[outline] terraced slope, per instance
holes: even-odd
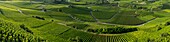
[[[0,7],[4,13],[5,14],[0,14],[0,24],[0,28],[1,36],[0,41],[5,41],[3,42],[12,41],[23,41],[37,42],[169,42],[169,35],[170,37],[169,30],[169,16],[168,11],[170,10],[162,10],[157,12],[157,11],[152,13],[145,10],[124,8],[122,7],[118,8],[110,6],[110,8],[105,6],[95,5],[93,6],[89,5],[75,5],[75,7],[73,6],[75,8],[69,8],[67,4],[58,4],[52,5],[50,4],[45,7],[48,9],[47,12],[42,12],[41,8],[35,8],[42,5],[41,3],[36,3],[31,5],[29,2],[1,2],[0,5]],[[116,33],[112,32],[115,30],[107,31],[112,33],[108,34],[104,34],[100,32],[106,32],[107,27],[108,28],[112,28],[113,29],[115,27],[123,27],[127,29],[128,28],[136,28],[136,31],[123,33]],[[77,25],[72,23],[85,24],[86,24],[87,27],[83,27],[85,25]],[[93,32],[87,31],[91,29],[91,31],[98,29],[101,29],[97,31],[99,32]],[[87,7],[89,7],[91,6],[92,12],[92,16],[90,13],[90,9],[87,9]],[[99,24],[102,23],[106,23],[104,22],[112,24],[116,24],[115,25],[103,24]],[[92,17],[96,17],[96,18],[99,22],[96,23],[95,19]],[[24,13],[22,14],[17,10],[19,9]],[[132,26],[130,25],[135,25],[138,24],[140,24],[136,26]],[[116,29],[116,30],[120,32],[119,29]],[[74,25],[68,25],[69,23]],[[164,13],[165,14],[160,14],[160,13]],[[79,27],[79,26],[83,26],[81,27],[83,28]],[[121,25],[116,25],[119,24]]]
[[[28,29],[24,29],[23,28],[22,26],[21,28],[19,25],[20,24],[10,22],[2,19],[0,19],[0,33],[1,31],[0,36],[0,41],[3,42],[42,42],[46,41],[46,40],[38,36],[37,36],[32,33],[29,33],[33,31],[27,31],[27,30],[31,30],[29,29],[27,27],[25,27],[24,28]]]

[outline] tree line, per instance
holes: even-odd
[[[120,27],[116,27],[114,28],[107,28],[95,29],[87,29],[88,32],[92,32],[100,34],[118,34],[130,32],[137,31],[137,28],[126,28]]]

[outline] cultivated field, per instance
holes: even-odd
[[[159,1],[142,1],[122,0],[116,1],[110,0],[110,1],[106,3],[93,1],[94,0],[83,0],[79,2],[72,0],[71,0],[67,2],[55,3],[51,3],[51,1],[44,2],[42,1],[32,1],[34,2],[26,1],[17,0],[13,1],[0,1],[0,42],[170,42],[170,1],[165,0]]]

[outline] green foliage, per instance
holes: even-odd
[[[75,37],[77,37],[84,42],[90,42],[93,36],[93,34],[88,33],[77,30],[73,29],[71,29],[66,32],[58,36],[65,39],[77,38]],[[74,32],[74,33],[73,34],[73,32]]]
[[[26,28],[24,24],[23,24],[19,26],[21,27],[19,28],[21,28],[30,33],[33,34],[33,32],[29,29],[28,28],[27,26]]]
[[[2,2],[0,3],[0,7],[2,10],[4,14],[0,14],[0,18],[4,19],[4,21],[0,21],[0,42],[27,42],[46,42],[47,40],[50,42],[99,42],[168,42],[169,40],[169,26],[169,12],[168,8],[169,4],[167,2],[163,2],[166,0],[151,2],[144,1],[124,0],[108,0],[110,1],[109,3],[111,4],[97,4],[96,6],[96,0],[82,0],[78,2],[75,2],[75,0],[70,0],[69,4],[43,4],[42,2],[33,2],[33,4],[30,4],[30,2],[14,2],[16,1],[10,2]],[[92,10],[92,14],[96,17],[99,22],[96,23],[90,13],[91,9]],[[41,10],[41,6],[42,6],[44,5],[47,10],[47,12],[42,12]],[[121,6],[117,7],[111,6],[115,3]],[[17,9],[21,9],[24,14],[20,14]],[[77,20],[81,20],[81,23],[77,22]],[[9,22],[5,21],[6,20],[11,21],[13,22]],[[92,8],[87,8],[87,7],[91,7]],[[118,26],[119,27],[114,27],[114,26]],[[51,0],[47,0],[45,1],[49,1]],[[103,2],[98,2],[101,3]],[[77,19],[72,19],[75,18]],[[159,25],[162,24],[164,25]],[[75,28],[77,29],[72,29]]]
[[[75,23],[71,24],[67,24],[67,26],[70,26],[76,29],[83,29],[89,26],[88,24],[84,24],[78,23]]]
[[[36,18],[41,20],[45,20],[45,18],[37,16],[33,16],[31,17]]]
[[[107,28],[95,29],[97,30],[93,29],[89,29],[86,31],[91,32],[97,33],[96,32],[98,33],[105,34],[118,34],[130,32],[135,31],[137,31],[137,28],[126,28],[120,27],[117,27],[113,28]]]
[[[166,26],[170,25],[170,22],[166,22],[165,26]]]
[[[28,33],[28,31],[26,31],[23,29],[22,28],[23,26],[25,28],[22,24],[21,29],[18,24],[14,24],[10,22],[7,22],[1,19],[0,22],[0,26],[1,24],[0,29],[0,36],[1,34],[0,38],[1,36],[0,41],[3,42],[40,42],[47,41],[37,36],[32,35],[34,34]]]

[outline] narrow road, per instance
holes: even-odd
[[[90,14],[97,23],[98,21],[98,20],[93,14],[91,9]]]
[[[84,22],[79,19],[75,17],[71,14],[68,15],[73,19],[77,21]]]
[[[107,20],[110,20],[116,16],[121,12],[119,11],[117,11],[119,12],[114,15],[109,19]]]

